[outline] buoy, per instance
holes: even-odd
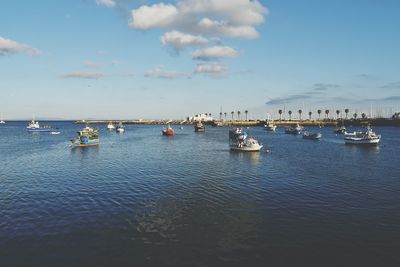
[[[269,149],[266,149],[265,152],[266,153],[268,154],[270,151]]]

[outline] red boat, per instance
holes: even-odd
[[[163,129],[162,132],[163,135],[169,136],[173,136],[175,132],[174,131],[168,124],[168,127]]]

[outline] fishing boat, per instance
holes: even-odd
[[[173,136],[175,133],[172,127],[171,128],[169,124],[168,126],[163,129],[162,131],[162,135],[169,136]]]
[[[52,130],[50,126],[45,126],[41,127],[38,121],[32,120],[28,125],[26,128],[28,132],[51,132]]]
[[[320,140],[322,138],[322,134],[320,133],[314,133],[304,132],[303,134],[303,138],[305,139],[316,140]]]
[[[252,137],[246,137],[245,139],[241,140],[237,140],[237,141],[230,144],[230,149],[234,151],[252,152],[256,152],[260,151],[263,146],[263,145],[258,142],[259,141]]]
[[[229,131],[229,143],[230,149],[234,151],[255,152],[260,151],[263,146],[254,138],[252,137],[248,137],[246,132],[244,132],[242,128],[236,128]]]
[[[345,134],[346,132],[346,127],[342,125],[343,126],[337,127],[334,129],[334,133],[339,134]]]
[[[110,130],[114,130],[115,128],[115,127],[111,121],[110,121],[107,126],[107,129]]]
[[[123,124],[121,123],[123,122],[119,122],[119,123],[116,128],[116,132],[119,133],[121,133],[125,131],[125,128]]]
[[[199,122],[197,123],[196,123],[194,127],[196,133],[197,132],[203,132],[205,131],[205,127],[203,123]]]
[[[292,134],[297,135],[301,134],[301,131],[305,130],[303,129],[305,128],[297,124],[296,127],[290,126],[285,128],[285,134]]]
[[[82,131],[77,131],[78,137],[71,140],[72,146],[73,147],[83,147],[98,146],[99,144],[99,131],[94,129],[90,127],[86,127],[81,130]]]
[[[372,131],[373,130],[369,127],[368,126],[366,131],[356,131],[352,133],[346,133],[345,136],[344,141],[345,139],[345,144],[351,144],[358,145],[356,144],[363,145],[375,145],[379,143],[381,139],[381,135],[379,135]]]
[[[243,140],[247,138],[247,133],[242,130],[244,129],[240,128],[236,128],[229,131],[229,140],[234,141],[234,142],[238,140]]]
[[[267,131],[275,131],[277,127],[272,121],[267,121],[265,125],[264,126]]]

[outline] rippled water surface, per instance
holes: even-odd
[[[205,133],[195,133],[191,126],[175,127],[176,134],[173,138],[161,136],[161,126],[128,125],[124,134],[109,132],[101,124],[101,143],[99,147],[70,149],[68,142],[81,126],[66,122],[52,122],[52,126],[60,128],[62,134],[27,133],[23,122],[12,122],[0,127],[0,266],[278,266],[297,266],[304,264],[319,266],[400,266],[400,128],[375,128],[383,137],[382,143],[376,147],[345,146],[342,137],[332,133],[332,128],[324,128],[322,141],[303,140],[300,136],[284,135],[282,128],[273,134],[265,132],[264,128],[252,127],[246,131],[259,139],[271,153],[231,153],[228,148],[228,127],[207,128]]]

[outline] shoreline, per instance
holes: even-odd
[[[292,126],[298,124],[305,126],[328,126],[333,127],[338,125],[351,126],[364,126],[368,125],[375,126],[385,126],[400,127],[400,120],[392,119],[388,119],[379,118],[375,119],[344,119],[305,120],[269,120],[278,126]],[[192,125],[197,122],[185,120],[79,120],[74,122],[76,124],[107,124],[111,122],[115,124],[121,122],[124,124],[153,125],[164,125],[168,124],[175,125]],[[202,122],[206,125],[214,125],[218,123],[224,126],[264,126],[266,120],[222,120],[213,120],[215,121]]]

